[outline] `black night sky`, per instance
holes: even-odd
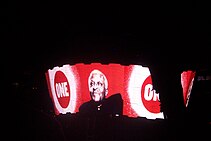
[[[36,87],[35,93],[47,93],[45,78],[45,72],[49,69],[66,64],[87,63],[98,62],[107,64],[110,63],[119,63],[125,65],[134,64],[145,65],[152,68],[153,76],[159,76],[155,78],[155,86],[165,93],[164,85],[169,85],[168,90],[175,90],[171,97],[166,94],[163,95],[163,100],[165,104],[170,104],[170,108],[166,110],[172,117],[183,112],[183,110],[170,111],[177,106],[182,109],[181,102],[181,98],[176,97],[177,86],[173,87],[178,81],[176,77],[180,72],[188,69],[192,69],[205,75],[210,75],[210,47],[211,43],[210,36],[211,27],[210,14],[210,6],[204,2],[193,0],[194,1],[157,2],[148,1],[136,3],[119,2],[115,3],[104,2],[100,3],[80,2],[46,1],[8,1],[6,7],[2,9],[3,22],[1,24],[1,30],[3,34],[2,43],[2,54],[3,70],[6,77],[6,82],[9,82],[9,89],[17,84],[22,85],[26,90]],[[52,105],[45,105],[48,100],[48,95],[39,97],[38,95],[36,100],[29,96],[20,96],[25,99],[22,103],[27,103],[32,100],[31,105],[41,107],[42,110],[47,111]],[[14,98],[20,99],[19,95],[15,95]],[[167,81],[172,78],[170,85]],[[174,101],[175,105],[170,103]],[[156,83],[163,81],[161,84]],[[193,107],[197,106],[193,104]]]
[[[5,19],[2,28],[4,35],[5,46],[8,60],[7,64],[12,64],[20,68],[24,67],[23,70],[29,69],[40,68],[45,70],[56,65],[62,65],[66,63],[85,62],[89,62],[98,61],[102,62],[137,63],[149,63],[153,64],[164,63],[168,64],[173,63],[193,64],[199,65],[208,59],[209,53],[207,50],[210,44],[210,29],[209,8],[205,3],[201,3],[197,1],[185,2],[140,2],[139,4],[125,3],[118,4],[112,3],[86,4],[67,2],[58,2],[54,1],[48,2],[44,2],[8,1],[8,6],[3,15]]]

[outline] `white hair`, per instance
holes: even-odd
[[[91,82],[91,78],[93,74],[98,74],[103,76],[104,80],[105,84],[104,82],[106,91],[105,96],[108,94],[108,82],[106,76],[100,71],[96,69],[95,69],[93,70],[92,70],[89,76],[88,81],[88,86],[89,86]],[[90,87],[89,88],[90,90]]]

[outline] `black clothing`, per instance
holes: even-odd
[[[120,115],[122,115],[123,111],[123,101],[121,95],[122,94],[115,94],[109,97],[110,98],[105,98],[101,101],[97,102],[93,100],[91,100],[82,104],[79,108],[79,114],[82,115],[90,116],[105,115],[113,116],[117,114]]]

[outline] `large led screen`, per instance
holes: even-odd
[[[160,105],[159,94],[154,91],[150,71],[148,67],[144,67],[140,65],[130,65],[126,66],[118,64],[107,64],[95,63],[87,64],[79,63],[74,65],[64,65],[60,67],[54,67],[53,69],[49,69],[46,73],[46,77],[48,85],[50,96],[54,105],[55,114],[78,113],[81,111],[84,111],[84,113],[90,113],[94,110],[88,108],[94,108],[95,103],[100,103],[101,99],[105,101],[103,97],[111,101],[106,103],[109,105],[105,111],[108,112],[108,107],[110,107],[114,112],[119,106],[122,110],[122,114],[131,117],[145,117],[149,119],[155,119],[157,118],[162,119],[164,118],[163,114],[160,110]],[[102,105],[98,104],[97,110],[101,110],[101,106]],[[117,109],[117,114],[121,114]],[[103,94],[99,94],[102,90]]]
[[[183,91],[183,97],[185,106],[187,107],[189,102],[190,97],[192,88],[193,86],[194,79],[196,74],[196,72],[192,70],[186,70],[188,71],[183,71],[181,74],[181,83]]]

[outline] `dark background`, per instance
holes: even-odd
[[[207,63],[209,59],[210,31],[210,14],[209,3],[197,1],[177,2],[152,2],[154,1],[135,3],[111,3],[107,2],[103,3],[77,2],[63,2],[51,1],[41,2],[37,1],[33,2],[21,1],[8,1],[8,7],[3,10],[2,14],[5,19],[1,27],[4,35],[2,40],[6,42],[5,47],[7,55],[8,64],[12,64],[18,67],[23,66],[23,70],[35,68],[44,68],[44,70],[51,68],[56,65],[62,65],[66,63],[101,61],[99,62],[140,63],[151,63],[153,64],[164,63],[168,64],[173,63],[177,64],[181,63],[199,65]]]
[[[17,108],[11,113],[19,113],[20,120],[24,117],[26,109],[34,109],[51,115],[53,110],[52,104],[49,98],[45,77],[45,72],[49,69],[66,64],[87,63],[98,62],[106,64],[111,63],[119,63],[123,65],[136,64],[149,66],[151,69],[155,88],[161,92],[162,105],[163,109],[173,121],[169,124],[177,129],[184,126],[183,121],[186,117],[192,121],[198,121],[196,125],[202,125],[202,128],[210,119],[210,105],[208,100],[210,97],[210,81],[204,81],[196,84],[187,116],[186,115],[186,109],[182,102],[179,76],[182,71],[190,69],[197,71],[197,76],[210,76],[210,33],[211,29],[210,22],[210,7],[209,3],[196,0],[190,1],[181,1],[171,2],[167,1],[159,2],[150,1],[134,3],[130,2],[82,2],[39,1],[7,1],[6,5],[2,9],[1,16],[3,20],[1,24],[2,42],[2,65],[4,82],[9,82],[9,87],[5,87],[16,103]],[[195,131],[190,121],[190,130]],[[28,122],[32,124],[30,120],[25,124],[27,128]],[[204,116],[198,116],[199,112]],[[179,125],[171,123],[181,123]],[[32,115],[29,111],[28,115]],[[18,112],[23,109],[21,113]]]

